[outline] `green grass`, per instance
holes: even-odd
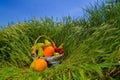
[[[110,9],[108,13],[107,9],[104,4],[100,7],[94,6],[94,8],[90,9],[86,9],[88,15],[88,19],[84,18],[77,19],[73,19],[69,16],[70,17],[64,17],[61,21],[57,22],[52,19],[54,18],[48,18],[46,17],[39,20],[35,19],[35,18],[27,22],[21,23],[19,23],[15,25],[11,25],[5,28],[5,26],[0,32],[0,80],[119,80],[120,70],[120,63],[117,62],[120,60],[120,28],[120,22],[119,18],[120,14],[120,10],[119,12],[120,5],[114,5],[114,7]],[[64,59],[61,64],[48,68],[43,72],[38,72],[32,71],[29,69],[30,63],[31,65],[32,60],[30,56],[31,54],[30,50],[33,45],[36,38],[41,35],[45,35],[49,36],[52,40],[54,40],[57,46],[61,44],[62,42],[64,43],[64,47],[63,48],[65,51]],[[113,13],[114,11],[115,15],[109,15]]]

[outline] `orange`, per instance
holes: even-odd
[[[47,46],[45,47],[44,48],[44,56],[47,57],[53,56],[55,49],[51,46]]]
[[[39,71],[44,71],[47,67],[47,62],[43,59],[42,58],[38,58],[38,60],[37,58],[34,64],[34,70]]]

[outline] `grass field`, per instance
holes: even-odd
[[[69,16],[67,17],[63,17],[62,21],[57,22],[52,19],[53,18],[48,18],[46,17],[39,20],[35,19],[31,19],[30,21],[22,23],[18,23],[15,25],[11,25],[7,27],[4,27],[0,32],[0,80],[118,80],[120,79],[119,74],[120,76],[120,5],[118,4],[115,5],[111,8],[107,8],[104,4],[98,8],[96,4],[92,9],[86,9],[86,12],[87,16],[79,19],[73,19]],[[64,59],[61,64],[46,69],[46,70],[42,72],[30,71],[29,67],[32,61],[31,56],[30,57],[31,53],[30,50],[33,45],[36,38],[41,35],[46,35],[50,37],[55,42],[57,46],[59,45],[63,42],[64,43],[64,47],[63,48],[65,51]]]

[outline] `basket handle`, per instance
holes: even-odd
[[[38,40],[43,37],[44,38],[45,38],[52,42],[53,40],[49,37],[45,35],[40,35],[42,36],[38,36],[34,43],[34,45],[36,45]]]

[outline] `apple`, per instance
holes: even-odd
[[[55,52],[57,52],[61,54],[64,53],[64,50],[60,48],[55,48]]]

